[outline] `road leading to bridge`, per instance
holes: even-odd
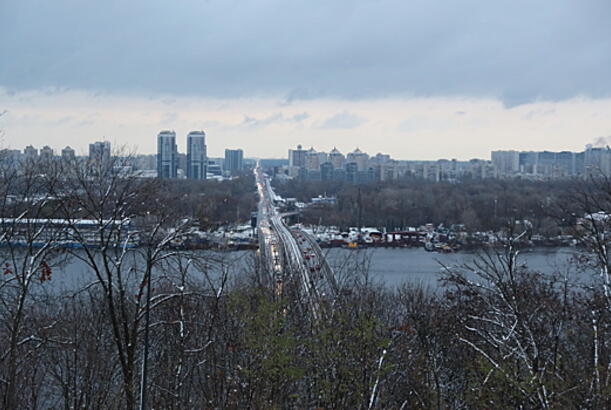
[[[277,206],[282,200],[272,189],[268,176],[264,174],[259,166],[255,170],[259,199],[257,223],[260,247],[260,264],[269,283],[275,286],[277,292],[281,292],[285,283],[289,281],[298,282],[302,300],[315,319],[320,316],[323,299],[333,298],[337,291],[337,285],[332,271],[315,239],[311,235],[297,227],[290,229],[283,220],[283,215],[278,212]]]

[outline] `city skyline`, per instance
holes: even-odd
[[[71,146],[78,152],[86,152],[88,142],[108,138],[115,146],[124,145],[143,154],[156,153],[156,147],[149,137],[160,129],[173,129],[180,135],[194,129],[204,129],[210,137],[208,148],[211,156],[222,156],[226,146],[240,146],[254,157],[280,157],[286,145],[315,145],[329,150],[336,146],[358,145],[369,151],[392,152],[394,156],[422,160],[443,157],[463,159],[480,158],[495,149],[545,150],[580,150],[587,144],[602,139],[606,141],[611,134],[611,118],[604,113],[611,112],[611,100],[573,100],[569,102],[540,102],[507,108],[496,100],[480,101],[454,99],[448,100],[421,99],[412,101],[379,102],[371,110],[368,102],[337,102],[351,108],[329,116],[319,102],[301,102],[289,107],[279,106],[271,100],[244,100],[243,114],[225,111],[210,101],[203,103],[204,108],[216,109],[204,120],[195,108],[196,102],[174,101],[178,109],[174,114],[157,111],[156,117],[173,117],[167,121],[146,122],[145,111],[152,112],[168,106],[160,100],[144,101],[142,108],[134,108],[141,100],[99,96],[111,106],[126,106],[125,111],[114,108],[104,112],[89,112],[86,99],[72,102],[81,107],[63,106],[54,99],[66,97],[65,93],[42,97],[49,104],[54,105],[54,114],[38,110],[36,103],[29,107],[38,97],[23,97],[28,103],[11,104],[3,103],[4,94],[0,90],[0,106],[9,108],[0,119],[0,127],[4,132],[0,144],[8,148],[22,148],[23,141],[40,146],[51,143],[56,146]],[[186,151],[186,142],[179,139],[177,143],[180,151]],[[397,111],[411,112],[404,121]],[[126,115],[130,116],[132,122],[116,121]],[[96,120],[80,120],[94,116]],[[19,94],[10,98],[18,100]]]
[[[598,138],[576,149],[553,149],[548,146],[537,149],[526,149],[522,147],[503,148],[493,147],[487,154],[477,157],[460,158],[440,155],[426,158],[404,157],[398,157],[392,152],[387,152],[379,150],[368,150],[357,144],[341,146],[336,144],[306,145],[298,142],[293,146],[284,146],[279,149],[283,152],[277,156],[262,156],[248,155],[243,158],[256,159],[289,159],[286,154],[287,149],[291,150],[299,146],[305,151],[312,149],[321,153],[331,153],[336,150],[339,154],[345,155],[357,150],[362,151],[373,157],[378,154],[389,155],[394,159],[404,161],[422,161],[455,160],[466,161],[474,159],[491,160],[494,152],[514,151],[519,152],[538,152],[542,151],[565,152],[583,152],[589,147],[602,148],[611,146],[611,139]],[[115,140],[111,143],[106,136],[92,140],[91,142],[85,141],[81,144],[87,149],[77,149],[70,145],[59,145],[46,143],[40,146],[29,142],[22,143],[22,147],[0,146],[0,150],[4,149],[15,150],[25,154],[28,149],[33,148],[38,151],[49,147],[58,157],[64,149],[69,149],[77,156],[91,156],[92,148],[103,144],[108,151],[111,147],[121,149],[130,147]],[[158,154],[157,139],[160,133],[170,133],[174,135],[177,154],[188,154],[188,141],[191,133],[203,133],[205,156],[209,158],[225,158],[228,151],[246,151],[242,148],[234,146],[224,146],[220,148],[218,155],[207,155],[208,149],[208,134],[203,131],[190,131],[185,133],[186,137],[182,138],[174,129],[158,131],[152,140],[156,143],[154,152],[126,151],[126,153],[149,156]]]
[[[455,159],[442,158],[426,160],[400,159],[386,153],[371,154],[357,147],[344,153],[336,147],[328,151],[320,151],[313,147],[307,148],[300,145],[288,148],[288,155],[282,159],[262,158],[268,165],[275,175],[285,179],[326,180],[342,180],[355,183],[392,180],[405,177],[425,179],[436,182],[445,181],[456,182],[465,178],[485,179],[490,178],[502,178],[551,179],[611,175],[611,148],[587,145],[583,151],[558,151],[492,150],[489,159],[474,158],[467,161]],[[148,177],[200,179],[238,176],[245,170],[255,166],[255,158],[245,158],[250,164],[246,167],[242,149],[226,148],[224,157],[207,157],[206,136],[204,130],[192,131],[187,134],[187,154],[178,151],[175,131],[163,130],[157,134],[158,154],[138,155],[132,158],[130,167]],[[16,161],[38,157],[46,161],[56,159],[76,159],[75,151],[70,146],[57,151],[47,145],[39,149],[29,144],[24,150],[1,150],[7,158]],[[98,141],[89,145],[89,158],[105,159],[111,157],[111,144],[107,141]]]

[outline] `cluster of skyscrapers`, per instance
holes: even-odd
[[[159,133],[157,137],[157,176],[160,178],[178,178],[179,163],[175,132],[166,130]],[[187,151],[186,174],[187,178],[194,179],[206,179],[208,162],[207,155],[206,137],[204,131],[191,131],[187,136]]]
[[[168,130],[162,130],[157,137],[157,177],[162,178],[174,178],[185,177],[189,179],[195,179],[199,180],[206,179],[209,173],[217,175],[220,168],[218,163],[209,159],[207,155],[206,135],[204,131],[192,131],[187,134],[187,144],[186,163],[181,167],[180,155],[178,152],[176,141],[176,132]],[[243,151],[240,149],[226,149],[224,161],[222,169],[228,176],[235,175],[242,171],[243,167]]]
[[[427,161],[409,161],[392,159],[390,155],[381,153],[371,156],[357,148],[345,155],[335,148],[329,152],[319,152],[312,148],[307,150],[298,145],[297,149],[290,149],[288,166],[279,170],[279,174],[283,176],[308,180],[343,180],[354,183],[392,180],[404,177],[416,177],[434,181],[449,180],[455,180],[469,176],[473,178],[486,178],[495,176],[490,161],[480,160],[463,161],[451,160]]]
[[[548,179],[598,175],[611,176],[611,149],[587,146],[584,152],[520,151],[492,151],[491,160],[475,159],[464,161],[443,159],[431,161],[394,160],[389,155],[379,153],[374,156],[370,156],[358,148],[344,156],[336,147],[329,152],[319,152],[313,148],[305,149],[300,145],[295,149],[289,149],[287,166],[278,169],[278,174],[282,177],[309,180],[343,180],[355,183],[373,181],[384,181],[402,178],[418,178],[433,181],[447,181],[454,182],[467,179],[502,178]]]
[[[188,133],[186,140],[186,154],[178,152],[176,141],[176,135],[174,131],[165,130],[158,133],[157,138],[157,153],[152,155],[130,155],[121,162],[122,172],[137,172],[140,177],[183,178],[202,180],[209,178],[221,179],[238,175],[243,171],[245,163],[242,149],[225,149],[225,158],[209,158],[207,154],[206,135],[204,131],[192,131]],[[110,141],[98,141],[89,144],[88,157],[82,156],[77,156],[75,150],[68,146],[57,153],[49,145],[39,149],[29,145],[23,151],[12,149],[6,149],[0,150],[0,158],[9,160],[16,163],[26,160],[54,160],[85,159],[103,161],[110,159],[113,154],[121,156],[121,152],[112,154]]]
[[[463,161],[443,159],[430,161],[397,160],[381,153],[371,156],[357,148],[345,155],[336,148],[328,152],[317,151],[313,148],[305,149],[299,144],[295,149],[288,149],[288,161],[276,167],[276,175],[282,178],[296,178],[304,180],[341,180],[355,183],[392,180],[402,178],[417,178],[432,181],[447,181],[454,182],[465,179],[503,178],[550,179],[602,175],[611,177],[611,149],[607,147],[594,147],[589,144],[583,152],[561,151],[528,151],[506,150],[491,151],[491,160],[477,159]],[[130,158],[129,168],[145,177],[202,179],[237,176],[243,171],[246,163],[253,160],[245,160],[242,149],[226,149],[224,158],[209,158],[207,154],[206,135],[204,131],[190,131],[186,137],[186,154],[178,152],[175,131],[163,130],[157,134],[157,155],[138,155]],[[23,150],[2,150],[2,157],[18,162],[24,160],[77,159],[76,151],[67,145],[57,154],[49,145],[38,149],[30,145]],[[99,141],[89,144],[88,159],[102,161],[111,158],[111,142]]]

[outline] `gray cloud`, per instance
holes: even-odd
[[[303,113],[296,114],[291,117],[290,120],[292,122],[300,122],[305,120],[309,118],[310,116],[307,112],[303,112]]]
[[[49,87],[60,90],[73,88],[124,94],[161,94],[224,97],[263,95],[285,95],[284,102],[329,96],[353,99],[393,96],[429,96],[462,95],[499,97],[509,106],[542,99],[562,99],[580,95],[596,97],[611,96],[611,76],[607,75],[611,60],[611,25],[607,24],[611,9],[609,0],[547,0],[539,3],[528,0],[465,0],[458,2],[387,0],[314,0],[298,2],[243,0],[186,0],[182,1],[148,0],[91,2],[26,0],[0,3],[0,85],[12,90]]]
[[[366,119],[354,114],[347,112],[343,112],[335,115],[323,121],[319,126],[319,128],[336,129],[350,129],[355,128],[362,124],[366,122]]]
[[[257,118],[245,115],[243,120],[239,126],[243,126],[253,128],[262,128],[269,125],[276,123],[299,123],[309,118],[310,116],[307,112],[299,113],[289,117],[285,117],[283,113],[278,112],[266,117],[262,118]]]
[[[179,116],[180,115],[176,112],[166,112],[163,116],[158,122],[159,125],[170,124],[174,123],[178,120]]]

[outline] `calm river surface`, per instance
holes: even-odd
[[[442,264],[449,267],[471,262],[477,256],[470,252],[461,252],[453,254],[444,254],[428,252],[421,248],[373,248],[361,250],[335,249],[324,250],[332,267],[337,271],[354,270],[355,266],[368,265],[371,279],[392,288],[405,282],[419,283],[436,288],[442,270]],[[526,264],[531,270],[549,273],[566,270],[572,257],[580,251],[574,248],[541,248],[524,250],[521,254],[520,262]],[[73,289],[89,283],[95,279],[93,274],[83,262],[73,259],[60,266],[55,267],[53,277],[54,285],[64,290]],[[222,264],[212,263],[209,270],[227,270],[233,276],[253,268],[254,251],[221,252],[201,251],[215,260],[222,260]]]
[[[477,257],[476,253],[466,251],[450,254],[444,254],[426,251],[422,248],[371,248],[363,250],[352,250],[337,248],[327,252],[329,262],[335,270],[346,264],[346,260],[361,259],[369,260],[369,270],[373,278],[382,282],[388,286],[393,287],[406,282],[418,283],[435,287],[440,277],[444,266],[450,267],[472,262]],[[561,248],[539,248],[523,250],[519,255],[518,262],[526,265],[530,270],[545,273],[563,272],[571,266],[570,262],[579,252],[577,248],[563,247]]]

